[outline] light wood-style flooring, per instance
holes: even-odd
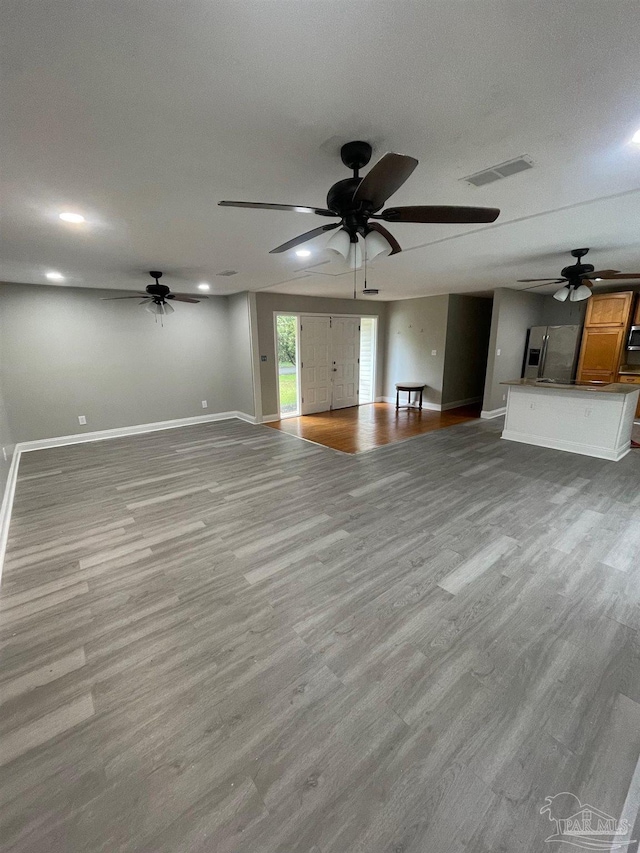
[[[613,816],[635,818],[640,783],[632,783],[640,751],[640,454],[612,463],[499,440],[501,422],[476,420],[348,457],[264,427],[230,421],[23,454],[0,600],[0,835],[3,853],[539,853],[555,827],[540,812],[547,798],[565,791]]]
[[[480,416],[480,406],[466,406],[442,412],[404,407],[396,410],[394,403],[373,403],[326,412],[285,419],[268,424],[268,426],[346,453],[358,453],[400,441],[435,430],[466,422]]]

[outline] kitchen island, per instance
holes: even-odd
[[[634,416],[640,390],[638,386],[619,383],[602,384],[582,383],[563,384],[557,382],[520,379],[500,383],[508,387],[506,418],[502,438],[509,440],[616,461],[622,458],[629,452]]]

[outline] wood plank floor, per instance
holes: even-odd
[[[273,429],[231,421],[23,454],[1,595],[0,835],[5,853],[540,853],[554,828],[540,811],[547,798],[565,791],[613,816],[635,817],[637,793],[628,794],[640,752],[640,455],[632,453],[617,464],[499,440],[500,422],[474,420],[360,455],[344,456]]]
[[[406,407],[396,410],[395,405],[384,403],[374,403],[327,412],[280,420],[267,425],[272,428],[348,453],[359,453],[435,430],[466,422],[480,417],[480,405],[460,407],[442,412]]]

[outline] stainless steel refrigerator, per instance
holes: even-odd
[[[523,378],[542,379],[548,379],[568,383],[575,379],[582,331],[582,327],[578,325],[563,325],[559,326],[539,326],[529,329],[523,372]]]

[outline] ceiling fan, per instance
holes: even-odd
[[[369,261],[381,254],[394,255],[402,250],[395,237],[378,221],[392,223],[489,223],[495,221],[501,211],[494,208],[448,206],[412,206],[383,208],[388,198],[402,186],[418,165],[418,160],[412,157],[395,153],[386,153],[362,178],[358,172],[369,163],[372,153],[372,145],[363,141],[353,141],[341,146],[341,159],[345,166],[353,171],[353,176],[339,181],[330,187],[327,197],[326,208],[310,206],[220,200],[219,206],[315,213],[320,216],[340,218],[338,222],[321,225],[272,249],[270,253],[282,253],[314,238],[327,231],[341,229],[326,243],[328,248],[342,255],[353,270],[360,266],[363,254],[358,239],[363,238],[365,246],[365,260]]]
[[[197,299],[182,293],[172,293],[168,286],[160,284],[159,281],[163,274],[161,271],[150,271],[149,275],[155,279],[155,284],[147,285],[146,292],[138,292],[137,295],[131,296],[112,297],[102,298],[102,301],[107,301],[119,299],[138,299],[142,298],[141,305],[145,305],[145,310],[157,316],[165,316],[169,314],[174,313],[174,309],[168,300],[190,303],[199,303],[200,299]],[[208,298],[204,296],[200,298]]]
[[[593,265],[581,263],[581,258],[588,254],[589,248],[571,249],[571,255],[578,260],[574,265],[567,266],[561,270],[560,277],[555,278],[519,280],[519,283],[541,282],[523,290],[533,289],[551,284],[562,284],[563,286],[552,295],[559,301],[564,301],[568,298],[572,301],[581,301],[589,298],[592,294],[592,282],[603,280],[621,280],[633,278],[640,278],[640,273],[623,273],[617,270],[608,269],[595,271]]]

